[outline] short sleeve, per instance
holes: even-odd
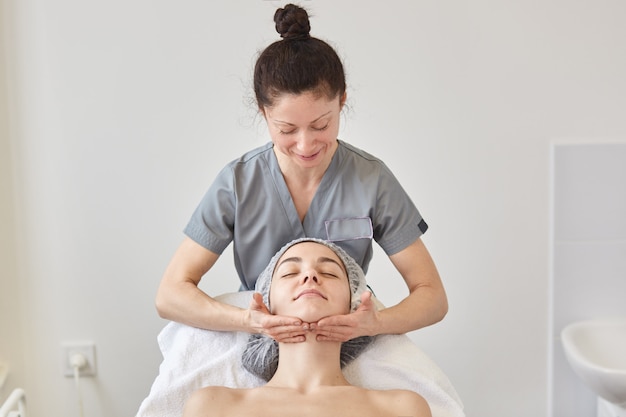
[[[210,251],[221,254],[233,239],[235,204],[235,195],[233,187],[233,173],[230,164],[219,173],[195,210],[184,230],[185,234],[194,241]]]
[[[429,227],[414,203],[397,179],[383,162],[380,172],[377,194],[377,202],[373,220],[374,226],[374,238],[387,255],[392,255],[404,249],[423,235]]]

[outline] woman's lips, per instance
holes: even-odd
[[[296,296],[296,300],[302,297],[320,297],[324,299],[326,299],[326,297],[320,292],[314,289],[308,289],[301,292]]]
[[[315,159],[320,153],[322,151],[317,151],[317,152],[311,155],[306,156],[304,155],[300,155],[300,158],[307,161]]]

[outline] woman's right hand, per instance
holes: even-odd
[[[292,317],[273,315],[266,306],[263,301],[263,297],[260,293],[255,292],[248,309],[249,321],[254,331],[267,335],[279,342],[292,343],[297,343],[305,341],[310,327],[308,323],[303,323],[300,319]]]

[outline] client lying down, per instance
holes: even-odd
[[[252,335],[243,356],[243,364],[246,369],[268,381],[264,386],[246,389],[211,386],[200,389],[191,395],[184,408],[183,417],[225,416],[241,416],[248,415],[277,417],[284,416],[322,416],[326,415],[349,416],[394,416],[431,417],[431,411],[425,399],[414,391],[401,389],[381,390],[364,389],[350,384],[340,369],[365,348],[373,338],[366,337],[344,342],[317,341],[314,328],[306,337],[306,341],[298,343],[278,343],[265,335]],[[256,291],[262,294],[264,303],[273,314],[300,317],[305,323],[314,323],[326,316],[337,314],[347,314],[355,309],[362,300],[372,295],[366,289],[364,276],[359,266],[342,249],[331,243],[315,239],[299,239],[285,246],[275,255],[256,283]]]

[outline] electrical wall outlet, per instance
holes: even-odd
[[[95,343],[91,342],[64,342],[61,346],[61,359],[63,375],[67,377],[74,377],[74,369],[72,365],[72,358],[75,354],[79,354],[83,356],[85,360],[85,365],[79,369],[79,377],[92,377],[96,375],[96,366]]]

